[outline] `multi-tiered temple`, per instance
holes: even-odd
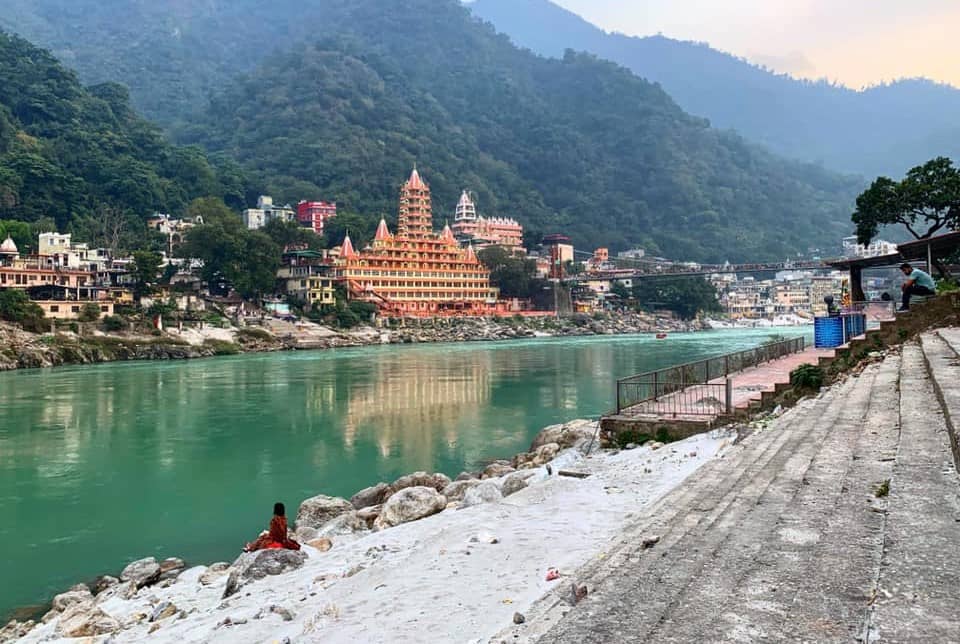
[[[448,225],[439,235],[433,231],[430,189],[415,169],[401,190],[397,235],[391,234],[385,221],[381,220],[371,247],[360,252],[356,251],[348,235],[342,246],[338,263],[338,274],[346,283],[351,296],[376,304],[383,315],[402,316],[484,315],[498,312],[498,290],[490,285],[489,272],[478,260],[472,247],[461,248]]]
[[[452,228],[455,237],[462,243],[470,244],[479,249],[491,246],[501,246],[513,252],[523,253],[523,228],[515,219],[497,217],[489,218],[478,215],[474,201],[467,191],[463,191],[455,211],[454,224]]]

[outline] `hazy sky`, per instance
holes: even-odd
[[[600,27],[633,35],[663,34],[678,39],[704,41],[717,48],[792,75],[816,78],[825,77],[856,88],[900,77],[924,76],[960,87],[960,0],[553,0]]]

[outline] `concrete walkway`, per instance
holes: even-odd
[[[496,642],[960,642],[960,484],[951,443],[960,413],[960,329],[927,334],[895,355],[794,408],[699,471],[688,482],[638,518],[607,552],[576,573],[577,584],[586,584],[590,594],[574,606],[569,585],[542,599],[522,625],[505,630]]]

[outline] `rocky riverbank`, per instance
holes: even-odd
[[[543,429],[532,443],[529,451],[451,479],[443,474],[419,472],[361,490],[350,499],[317,495],[300,503],[292,536],[304,543],[302,551],[272,550],[243,554],[234,561],[189,567],[177,558],[157,562],[152,557],[128,564],[118,576],[103,576],[91,585],[80,584],[56,596],[40,621],[12,622],[0,631],[0,641],[46,642],[69,638],[105,636],[116,642],[150,639],[167,642],[328,641],[484,641],[576,567],[595,554],[637,509],[653,502],[733,441],[730,437],[705,435],[664,447],[658,443],[622,452],[601,450],[595,439],[595,421],[580,420]]]
[[[342,332],[307,322],[287,323],[270,320],[265,325],[222,328],[207,326],[203,328],[173,329],[153,335],[133,334],[107,334],[95,329],[82,333],[33,334],[12,325],[0,323],[0,371],[16,369],[130,360],[161,360],[197,358],[255,352],[438,342],[496,341],[523,338],[581,336],[694,331],[708,328],[700,321],[679,321],[667,317],[644,314],[525,318],[467,318],[402,321],[384,320],[380,326],[364,326]]]

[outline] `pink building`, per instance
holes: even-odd
[[[310,228],[319,235],[323,235],[325,222],[337,215],[337,206],[336,202],[313,201],[299,201],[297,208],[297,218],[301,225]]]

